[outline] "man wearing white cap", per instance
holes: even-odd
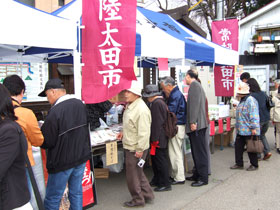
[[[124,207],[140,207],[145,205],[145,203],[150,202],[154,199],[154,195],[152,191],[151,187],[143,171],[143,161],[146,157],[148,152],[149,147],[149,143],[151,122],[151,114],[149,109],[141,97],[141,88],[137,81],[132,81],[131,88],[125,91],[125,100],[128,104],[128,105],[123,115],[123,131],[118,137],[120,140],[122,137],[123,147],[125,151],[126,173],[127,184],[129,191],[132,197],[132,200],[124,203]]]

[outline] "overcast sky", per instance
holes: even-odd
[[[144,6],[142,3],[141,7],[142,6],[147,9],[155,11],[160,11],[158,4],[158,1],[156,0],[144,0]],[[186,0],[168,0],[168,9],[171,9],[185,5],[186,5]],[[160,0],[162,4],[162,6],[164,9],[166,5],[165,4],[165,0]]]

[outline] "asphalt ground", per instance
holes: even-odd
[[[276,151],[274,143],[274,132],[273,127],[270,127],[266,135],[271,148],[272,157],[268,160],[259,162],[259,169],[256,171],[246,171],[246,168],[250,165],[247,153],[244,151],[244,165],[245,169],[241,170],[232,170],[228,168],[234,164],[234,147],[225,147],[221,151],[219,146],[215,146],[215,153],[211,155],[211,167],[212,173],[209,177],[209,184],[205,186],[195,188],[190,186],[191,182],[187,181],[184,185],[178,185],[172,186],[172,191],[164,192],[155,192],[155,199],[153,204],[147,204],[141,209],[146,210],[158,209],[161,210],[276,210],[280,209],[280,156]],[[111,210],[128,209],[122,206],[124,201],[129,201],[131,198],[127,188],[125,177],[125,170],[120,173],[110,173],[109,179],[96,179],[97,198],[98,204],[89,209],[102,210]],[[152,177],[152,171],[150,167],[145,169],[145,173],[150,181]]]

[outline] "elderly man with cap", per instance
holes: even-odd
[[[164,126],[167,120],[167,106],[162,96],[162,94],[158,89],[157,85],[150,84],[145,87],[145,92],[143,93],[143,97],[146,97],[150,103],[150,107],[152,119],[150,140],[151,144],[151,151],[150,153],[152,162],[152,166],[154,175],[152,180],[150,183],[151,186],[155,186],[157,187],[153,190],[158,192],[167,191],[171,191],[171,184],[169,180],[169,174],[168,161],[169,163],[167,145],[168,147],[168,137],[165,135]]]
[[[141,88],[137,81],[132,81],[131,88],[126,90],[124,96],[125,100],[128,104],[124,112],[123,117],[123,132],[119,134],[118,138],[121,139],[122,137],[123,147],[125,152],[126,172],[126,178],[129,191],[132,197],[132,200],[124,203],[124,207],[143,207],[147,202],[151,202],[154,198],[153,192],[149,183],[143,171],[143,163],[147,155],[149,147],[149,143],[151,122],[151,114],[149,109],[141,97]]]
[[[184,140],[185,135],[186,113],[186,101],[184,96],[177,85],[175,84],[175,80],[171,77],[168,76],[161,79],[160,81],[160,85],[164,94],[168,107],[169,111],[174,113],[176,115],[178,122],[177,120],[178,133],[173,138],[169,139],[168,146],[168,150],[171,167],[171,185],[180,185],[185,183],[185,178],[183,156],[183,147],[182,147]]]
[[[52,106],[41,128],[44,138],[44,142],[41,147],[47,150],[47,162],[46,166],[48,171],[48,181],[46,191],[46,196],[44,201],[45,209],[48,210],[59,209],[60,202],[67,183],[68,183],[69,193],[70,209],[81,210],[82,208],[83,197],[82,190],[82,180],[86,161],[91,158],[91,149],[89,135],[89,131],[87,123],[87,115],[86,108],[82,101],[67,95],[62,80],[55,78],[57,79],[51,79],[45,84],[45,89],[38,95],[44,97],[45,95]]]

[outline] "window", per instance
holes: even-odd
[[[58,0],[58,5],[60,6],[64,6],[65,4],[65,0]]]
[[[22,3],[30,6],[35,7],[35,0],[17,0]]]
[[[259,35],[263,37],[268,36],[270,36],[270,31],[262,31],[258,33],[260,34]]]

